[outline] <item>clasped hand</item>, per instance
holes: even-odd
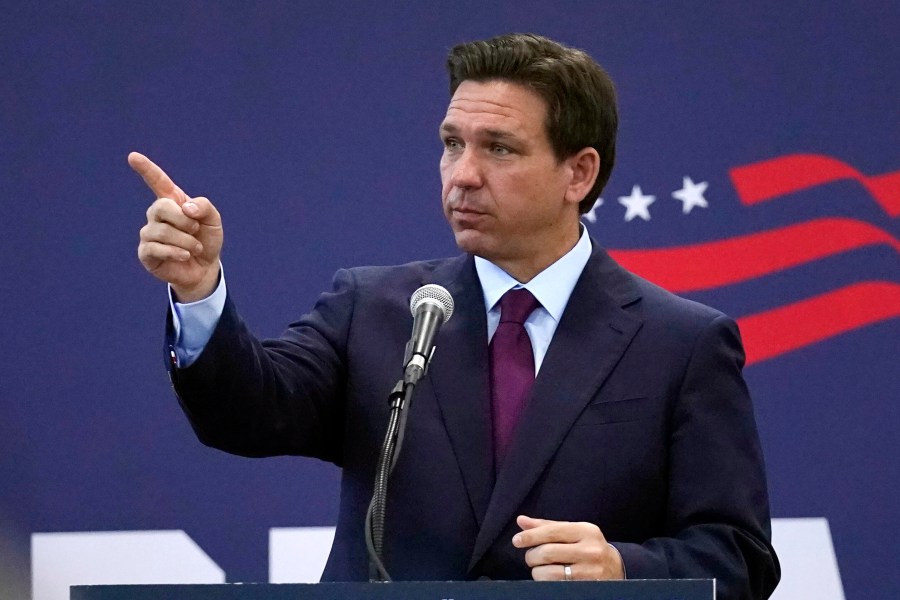
[[[513,537],[513,545],[518,548],[527,548],[525,559],[532,572],[533,580],[554,581],[567,579],[565,566],[569,566],[571,580],[599,580],[624,579],[624,567],[618,551],[608,543],[600,529],[594,524],[583,522],[568,522],[537,519],[522,515],[517,518],[517,524],[524,530]]]

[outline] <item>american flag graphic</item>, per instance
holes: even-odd
[[[883,227],[859,218],[824,216],[752,233],[692,244],[643,249],[610,249],[610,254],[627,268],[673,292],[689,296],[693,293],[716,290],[739,283],[750,284],[768,276],[863,248],[877,246],[887,247],[900,255],[900,241]],[[788,300],[759,312],[736,315],[746,348],[748,365],[773,358],[846,332],[900,316],[900,282],[877,273],[870,275],[861,271],[856,282],[836,284],[826,291]],[[828,156],[809,154],[791,154],[732,168],[729,175],[740,202],[748,210],[765,210],[770,203],[791,201],[792,195],[841,180],[853,180],[859,183],[887,218],[900,216],[900,170],[878,175],[865,175],[849,164]],[[644,196],[644,209],[656,200],[651,196]],[[636,185],[632,195],[643,196]],[[685,177],[685,188],[695,184]],[[620,203],[627,205],[630,198],[621,198]],[[630,207],[626,219],[633,214]]]

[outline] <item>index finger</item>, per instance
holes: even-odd
[[[149,188],[156,194],[157,198],[166,197],[172,198],[180,205],[189,199],[187,195],[180,189],[162,169],[145,156],[137,152],[131,152],[128,156],[128,162],[132,169],[141,176]]]
[[[529,548],[550,543],[575,543],[580,541],[583,537],[580,524],[570,522],[546,521],[542,524],[520,532],[513,537],[513,545],[518,548]]]
[[[524,530],[532,529],[539,526],[557,522],[552,520],[536,518],[524,515],[520,515],[516,518],[516,522],[519,527]]]

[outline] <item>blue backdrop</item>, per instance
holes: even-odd
[[[339,471],[303,458],[253,460],[226,455],[200,446],[177,406],[161,362],[165,287],[144,272],[136,257],[137,234],[152,196],[124,162],[128,151],[139,150],[158,162],[189,194],[209,196],[223,213],[228,287],[257,334],[271,337],[309,308],[339,266],[394,263],[456,252],[440,210],[437,129],[448,99],[444,59],[449,46],[509,31],[535,31],[586,50],[606,67],[618,85],[621,113],[618,165],[600,203],[585,221],[592,234],[635,271],[739,318],[748,348],[747,377],[754,396],[768,467],[774,517],[828,517],[847,598],[900,598],[899,370],[900,330],[900,101],[900,5],[890,0],[860,2],[562,2],[459,0],[453,3],[172,2],[8,3],[0,8],[0,258],[0,315],[4,340],[0,347],[0,590],[28,590],[31,532],[183,528],[224,568],[230,581],[266,581],[269,527],[334,524]],[[687,206],[672,194],[684,189],[685,177],[700,185],[706,206]],[[625,210],[637,201],[647,212]]]

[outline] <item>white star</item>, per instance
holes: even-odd
[[[681,189],[672,193],[672,196],[683,203],[682,210],[684,214],[689,214],[694,207],[708,208],[708,202],[703,196],[708,186],[708,182],[703,182],[695,184],[689,176],[683,176],[683,185]]]
[[[583,215],[586,220],[591,223],[595,223],[597,219],[596,214],[597,208],[603,205],[603,198],[599,197],[592,207],[588,212]]]
[[[643,194],[639,185],[634,185],[631,194],[628,196],[617,198],[620,204],[626,207],[625,221],[629,222],[637,216],[648,222],[651,217],[648,209],[649,205],[655,202],[655,196]]]

